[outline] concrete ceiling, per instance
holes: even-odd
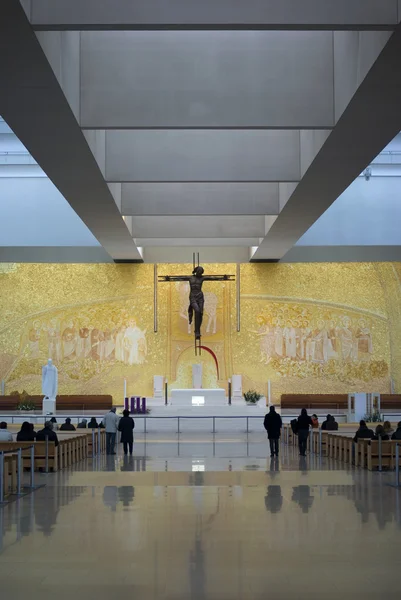
[[[0,112],[25,147],[113,260],[190,261],[193,251],[200,251],[203,261],[288,260],[298,241],[401,130],[401,30],[401,3],[396,0],[247,0],[169,0],[23,0],[23,8],[14,0],[3,0],[0,6],[0,73],[2,84]],[[308,256],[317,258],[319,252],[310,250]]]

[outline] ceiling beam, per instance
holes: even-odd
[[[0,113],[17,136],[110,256],[115,259],[142,259],[125,224],[74,115],[62,91],[20,3],[14,0],[3,0],[0,4],[0,78],[1,84]],[[47,235],[44,227],[43,236]]]
[[[325,142],[254,255],[253,259],[281,259],[311,226],[344,191],[362,171],[401,130],[401,27],[398,26],[347,106],[334,129]]]
[[[397,24],[397,0],[301,0],[245,0],[168,0],[76,0],[24,0],[33,25],[37,29],[118,29],[123,30],[145,28],[252,29],[302,29],[391,28]]]

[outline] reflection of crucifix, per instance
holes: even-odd
[[[195,348],[200,347],[201,332],[200,330],[203,318],[204,300],[204,296],[202,290],[203,281],[234,281],[234,275],[211,275],[207,276],[203,275],[204,269],[199,264],[199,252],[198,255],[198,265],[195,267],[195,252],[193,255],[193,270],[192,275],[187,276],[175,275],[159,276],[159,281],[167,282],[184,281],[189,281],[190,289],[188,313],[190,325],[192,322],[194,312],[195,314],[195,342],[198,341],[198,347],[195,343]]]

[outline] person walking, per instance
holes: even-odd
[[[121,442],[123,443],[124,455],[128,455],[128,449],[131,456],[133,453],[133,431],[135,427],[134,419],[129,416],[130,415],[129,410],[123,410],[123,416],[120,421],[118,427],[119,432],[121,432]]]
[[[115,448],[116,436],[118,429],[118,422],[119,420],[116,414],[116,408],[112,407],[109,412],[105,415],[104,420],[106,435],[106,455],[116,455]]]
[[[272,457],[278,456],[279,452],[279,440],[281,435],[282,421],[281,417],[275,410],[275,406],[270,406],[269,413],[265,415],[264,422],[264,427],[266,430],[269,441],[270,447],[270,453]]]
[[[299,417],[298,418],[298,436],[299,452],[301,456],[306,456],[306,451],[309,434],[309,429],[312,425],[312,418],[308,415],[307,410],[303,408]]]

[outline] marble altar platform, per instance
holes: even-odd
[[[170,404],[175,407],[185,408],[194,407],[199,407],[204,406],[208,408],[213,408],[217,406],[224,406],[229,404],[225,394],[225,390],[222,388],[211,389],[195,388],[193,389],[172,389],[170,393]]]

